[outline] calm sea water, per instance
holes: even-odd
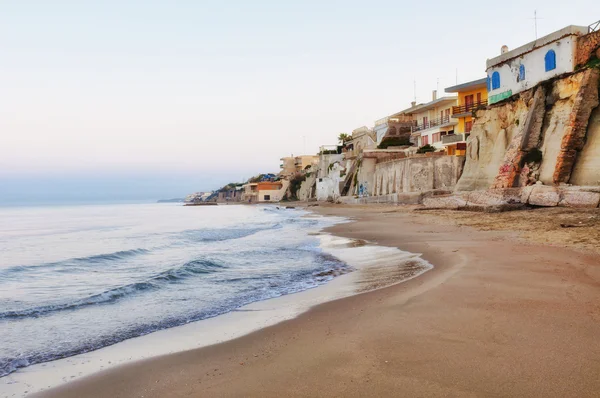
[[[318,239],[309,233],[338,221],[333,219],[304,217],[304,211],[278,209],[273,206],[225,206],[185,207],[175,204],[146,204],[55,207],[0,207],[0,376],[6,375],[21,367],[78,354],[151,332],[222,314],[249,303],[312,288],[331,279],[329,271],[343,272],[347,265],[321,251]]]

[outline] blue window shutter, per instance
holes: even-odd
[[[491,80],[488,74],[487,79],[487,90],[488,92],[491,91]]]
[[[495,71],[492,75],[492,90],[499,89],[500,87],[500,77],[499,72]]]
[[[550,71],[556,69],[556,55],[554,50],[550,50],[546,53],[545,58],[545,71]]]
[[[525,67],[522,63],[519,68],[519,81],[521,81],[525,80]]]

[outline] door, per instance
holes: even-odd
[[[467,112],[468,112],[472,109],[474,101],[474,96],[472,95],[468,95],[466,96],[465,97],[465,107]]]

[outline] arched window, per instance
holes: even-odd
[[[550,50],[546,53],[545,58],[545,71],[550,71],[556,69],[556,55],[554,50]]]
[[[521,81],[525,80],[525,75],[526,77],[525,71],[525,67],[522,63],[519,68],[519,81]]]
[[[500,76],[499,72],[495,71],[492,75],[492,90],[499,89],[500,87]]]

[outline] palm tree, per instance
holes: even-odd
[[[338,137],[338,141],[343,145],[344,144],[351,139],[351,136],[345,133],[340,133]]]

